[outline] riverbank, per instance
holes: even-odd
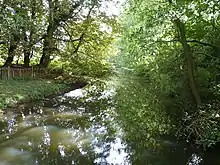
[[[52,80],[46,80],[43,79],[39,80],[0,80],[0,110],[1,110],[7,107],[13,106],[19,103],[24,102],[28,102],[28,101],[41,99],[48,96],[55,94],[60,94],[58,93],[64,92],[70,89],[75,88],[81,87],[80,83],[67,83],[59,82]]]

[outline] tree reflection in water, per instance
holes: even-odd
[[[9,109],[1,116],[0,131],[1,129],[0,142],[0,165],[85,165],[95,164],[100,165],[178,165],[201,165],[204,161],[204,154],[199,150],[190,147],[183,142],[178,142],[175,137],[172,131],[175,126],[165,112],[161,111],[157,103],[157,99],[154,100],[154,108],[149,108],[148,97],[155,97],[152,93],[147,92],[147,87],[146,83],[136,79],[123,79],[114,78],[110,81],[104,82],[98,82],[91,86],[88,86],[82,89],[77,89],[63,95],[27,104],[21,104],[16,108]],[[215,163],[210,164],[215,165]]]
[[[108,88],[105,83],[97,83],[97,85],[89,86],[83,89],[77,89],[58,97],[21,106],[20,105],[18,110],[12,109],[2,116],[1,130],[2,129],[0,149],[0,164],[40,164],[50,165],[59,164],[128,164],[126,151],[124,151],[125,147],[121,140],[121,134],[116,122],[113,122],[115,117],[114,107],[114,103],[112,99],[114,92]],[[11,113],[14,111],[18,113]]]

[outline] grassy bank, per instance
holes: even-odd
[[[19,102],[28,101],[36,99],[39,99],[44,97],[67,89],[71,87],[70,86],[66,84],[62,83],[57,83],[53,81],[45,80],[0,80],[0,109],[2,109],[8,106],[10,106],[14,105]]]

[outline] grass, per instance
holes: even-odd
[[[12,106],[19,102],[29,101],[39,99],[52,94],[57,93],[61,91],[69,88],[70,87],[66,84],[61,83],[57,83],[53,81],[45,80],[0,80],[0,110],[9,106]]]

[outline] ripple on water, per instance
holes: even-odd
[[[111,82],[109,83],[102,82],[92,86],[88,86],[82,89],[77,89],[56,97],[33,103],[21,106],[16,109],[10,109],[1,117],[0,128],[2,131],[0,135],[0,165],[80,165],[91,165],[95,164],[100,165],[145,165],[149,164],[156,165],[200,165],[203,161],[202,157],[194,151],[188,150],[185,145],[177,144],[175,140],[158,140],[154,137],[149,136],[149,130],[139,136],[139,130],[145,131],[142,127],[132,128],[132,124],[126,124],[125,127],[118,127],[123,122],[118,119],[118,107],[115,102],[116,91],[115,84],[119,84]],[[147,108],[146,101],[137,93],[145,90],[138,90],[134,87],[129,87],[129,85],[136,85],[136,82],[131,82],[126,80],[122,89],[126,91],[132,90],[127,96],[121,96],[126,108],[126,115],[128,109]],[[149,123],[142,123],[145,125],[151,125],[160,128],[158,124],[161,120],[154,122],[156,115],[150,116],[149,112]],[[134,133],[125,140],[125,129]],[[140,142],[143,140],[157,146],[157,149]],[[136,123],[141,122],[137,119]],[[132,115],[128,116],[133,119]],[[138,104],[136,105],[135,98]],[[127,105],[127,102],[132,103]],[[140,109],[143,111],[146,109]]]
[[[0,165],[4,163],[10,165],[15,162],[19,165],[26,163],[30,165],[39,164],[39,165],[48,164],[95,164],[123,164],[128,164],[127,159],[128,154],[124,151],[125,147],[117,134],[117,129],[116,125],[112,123],[114,119],[110,103],[108,99],[112,97],[114,93],[114,89],[106,89],[102,87],[100,90],[98,86],[93,86],[87,88],[74,90],[60,96],[34,104],[22,106],[18,113],[6,113],[4,122],[6,123],[7,127],[2,125],[3,129],[9,133],[8,139],[1,142],[0,145]],[[6,132],[1,134],[5,136]]]

